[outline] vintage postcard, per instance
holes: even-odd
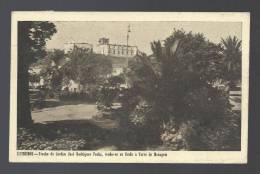
[[[39,12],[31,11],[26,12],[12,11],[11,52],[10,110],[9,162],[95,163],[247,163],[248,125],[248,109],[250,13],[226,12],[108,12],[55,12],[51,11]]]

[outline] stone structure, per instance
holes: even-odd
[[[64,46],[64,53],[67,54],[72,51],[74,51],[72,50],[76,47],[85,49],[91,51],[93,50],[93,45],[88,43],[82,43],[68,42],[70,43],[65,43]]]

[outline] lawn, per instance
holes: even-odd
[[[19,150],[121,150],[130,148],[135,149],[128,140],[127,134],[129,134],[125,128],[121,126],[120,113],[116,111],[115,113],[106,113],[98,111],[95,104],[88,104],[84,103],[80,104],[73,104],[71,103],[67,105],[56,106],[32,111],[32,117],[35,123],[29,128],[18,128],[17,137],[17,145]]]

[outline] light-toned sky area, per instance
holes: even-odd
[[[148,54],[152,54],[151,53],[150,43],[155,40],[163,40],[172,34],[174,28],[179,29],[183,29],[187,32],[191,31],[194,33],[203,33],[206,38],[215,43],[220,42],[221,38],[225,38],[230,35],[233,36],[237,36],[240,40],[241,38],[242,27],[241,23],[229,22],[54,22],[56,26],[58,32],[47,43],[47,49],[63,49],[66,42],[86,42],[94,45],[97,44],[99,38],[106,37],[110,39],[110,43],[117,44],[126,44],[127,26],[130,25],[131,31],[129,41],[129,45],[136,45],[140,51],[142,51]]]

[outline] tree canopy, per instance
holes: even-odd
[[[105,56],[96,54],[93,53],[88,50],[76,47],[68,56],[70,60],[62,67],[65,76],[83,85],[92,84],[99,84],[103,83],[107,75],[111,73],[112,69],[112,63]]]
[[[18,23],[18,46],[19,52],[17,52],[21,55],[26,55],[26,57],[21,56],[18,58],[26,58],[26,62],[29,64],[34,62],[38,59],[43,57],[47,54],[46,53],[45,49],[46,41],[51,38],[51,36],[57,32],[57,31],[54,24],[50,22],[44,21],[33,21],[35,22],[27,21],[23,21]]]
[[[213,85],[216,81],[223,78],[223,57],[221,45],[213,43],[208,40],[200,33],[195,34],[191,32],[187,33],[182,30],[174,30],[173,34],[165,39],[164,45],[159,41],[155,41],[150,45],[153,51],[153,55],[148,57],[145,54],[139,55],[129,63],[128,79],[131,81],[133,93],[129,99],[135,101],[129,116],[133,115],[132,121],[143,120],[146,125],[154,125],[150,128],[150,132],[162,130],[163,123],[169,123],[173,121],[176,129],[179,129],[183,125],[190,125],[185,127],[195,127],[199,125],[200,129],[189,131],[189,135],[187,139],[188,143],[194,143],[188,139],[195,138],[200,145],[190,144],[191,148],[195,149],[203,144],[209,145],[204,138],[213,136],[206,131],[203,134],[200,130],[215,130],[216,132],[221,124],[223,126],[228,114],[230,113],[230,107],[228,98],[228,94],[224,91],[220,90]]]

